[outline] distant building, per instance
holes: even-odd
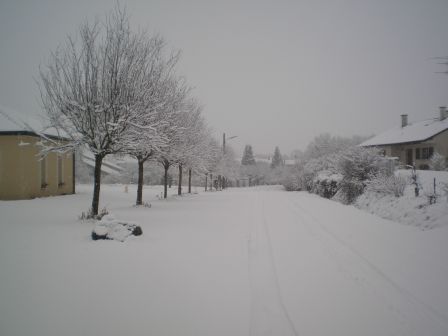
[[[44,158],[40,160],[38,143],[41,141],[41,137],[24,124],[16,120],[9,114],[0,109],[0,200],[6,200],[29,199],[31,198],[58,195],[71,194],[75,193],[74,164],[74,157],[73,153],[67,153],[63,154],[55,153],[51,153]],[[50,134],[45,134],[50,138],[60,141],[65,141],[64,139]]]
[[[102,176],[120,176],[124,173],[124,168],[114,163],[106,156],[103,160],[101,167]],[[89,175],[93,178],[94,174],[95,160],[95,156],[87,150],[82,151],[80,159],[81,159],[82,163],[89,167]]]
[[[428,169],[429,167],[431,156],[436,152],[448,159],[448,112],[443,105],[439,110],[439,117],[412,123],[408,123],[408,114],[401,115],[401,127],[396,127],[378,135],[360,144],[360,146],[367,147],[377,147],[383,149],[385,155],[389,157],[396,157],[402,164],[411,166],[415,164],[416,168],[421,169]]]

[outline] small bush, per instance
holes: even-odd
[[[300,189],[298,179],[298,177],[294,175],[290,175],[282,181],[282,185],[283,185],[286,191],[299,191]]]
[[[317,194],[322,197],[329,199],[333,197],[337,192],[339,187],[339,183],[342,177],[338,174],[335,174],[330,171],[320,171],[317,175],[313,182],[313,187],[312,192]]]
[[[401,175],[389,175],[381,173],[371,178],[371,179],[366,182],[366,187],[368,191],[374,192],[386,195],[394,195],[395,197],[399,197],[403,196],[405,188],[408,184],[407,178]]]
[[[386,165],[383,164],[384,158],[379,154],[379,150],[375,148],[352,147],[345,151],[341,156],[338,163],[338,170],[342,177],[339,187],[337,199],[346,204],[350,204],[354,202],[356,198],[362,194],[366,185],[366,181],[380,173],[380,171],[385,170]]]
[[[447,169],[447,163],[445,157],[436,152],[432,155],[432,156],[430,160],[430,166],[431,170],[439,171],[443,171]]]
[[[91,208],[85,212],[84,213],[83,211],[79,217],[80,220],[87,220],[92,219],[97,220],[101,220],[104,216],[109,214],[108,210],[105,208],[101,209],[101,211],[96,215],[94,215],[92,210]]]

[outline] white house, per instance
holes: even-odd
[[[397,157],[402,164],[409,165],[415,165],[419,169],[428,169],[431,157],[436,152],[448,159],[448,112],[445,106],[439,107],[439,115],[435,118],[409,123],[407,114],[401,115],[401,126],[393,128],[374,137],[360,144],[360,146],[367,147],[378,147],[384,150],[385,155],[391,157]]]

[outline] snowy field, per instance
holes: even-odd
[[[364,335],[448,335],[448,225],[426,231],[379,218],[350,206],[346,206],[303,192],[285,192],[277,188],[260,188],[232,189],[220,192],[196,194],[159,200],[160,187],[145,188],[143,200],[150,201],[152,208],[131,206],[135,200],[134,185],[125,194],[123,186],[102,186],[101,204],[119,219],[132,221],[142,225],[143,235],[123,242],[90,240],[90,234],[94,224],[76,219],[90,204],[91,186],[79,186],[76,195],[21,201],[0,201],[0,336],[118,335],[192,336],[285,335]]]

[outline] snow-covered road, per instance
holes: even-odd
[[[74,220],[88,201],[90,191],[81,189],[79,195],[18,202],[0,202],[0,335],[190,335],[194,336],[231,335],[261,336],[266,335],[448,335],[448,230],[444,228],[426,231],[383,220],[355,209],[305,193],[289,193],[276,188],[246,188],[194,195],[153,202],[151,208],[132,208],[133,194],[124,194],[115,186],[106,186],[103,190],[103,201],[117,218],[136,221],[143,226],[144,235],[123,243],[108,241],[94,242],[89,239],[91,225]]]

